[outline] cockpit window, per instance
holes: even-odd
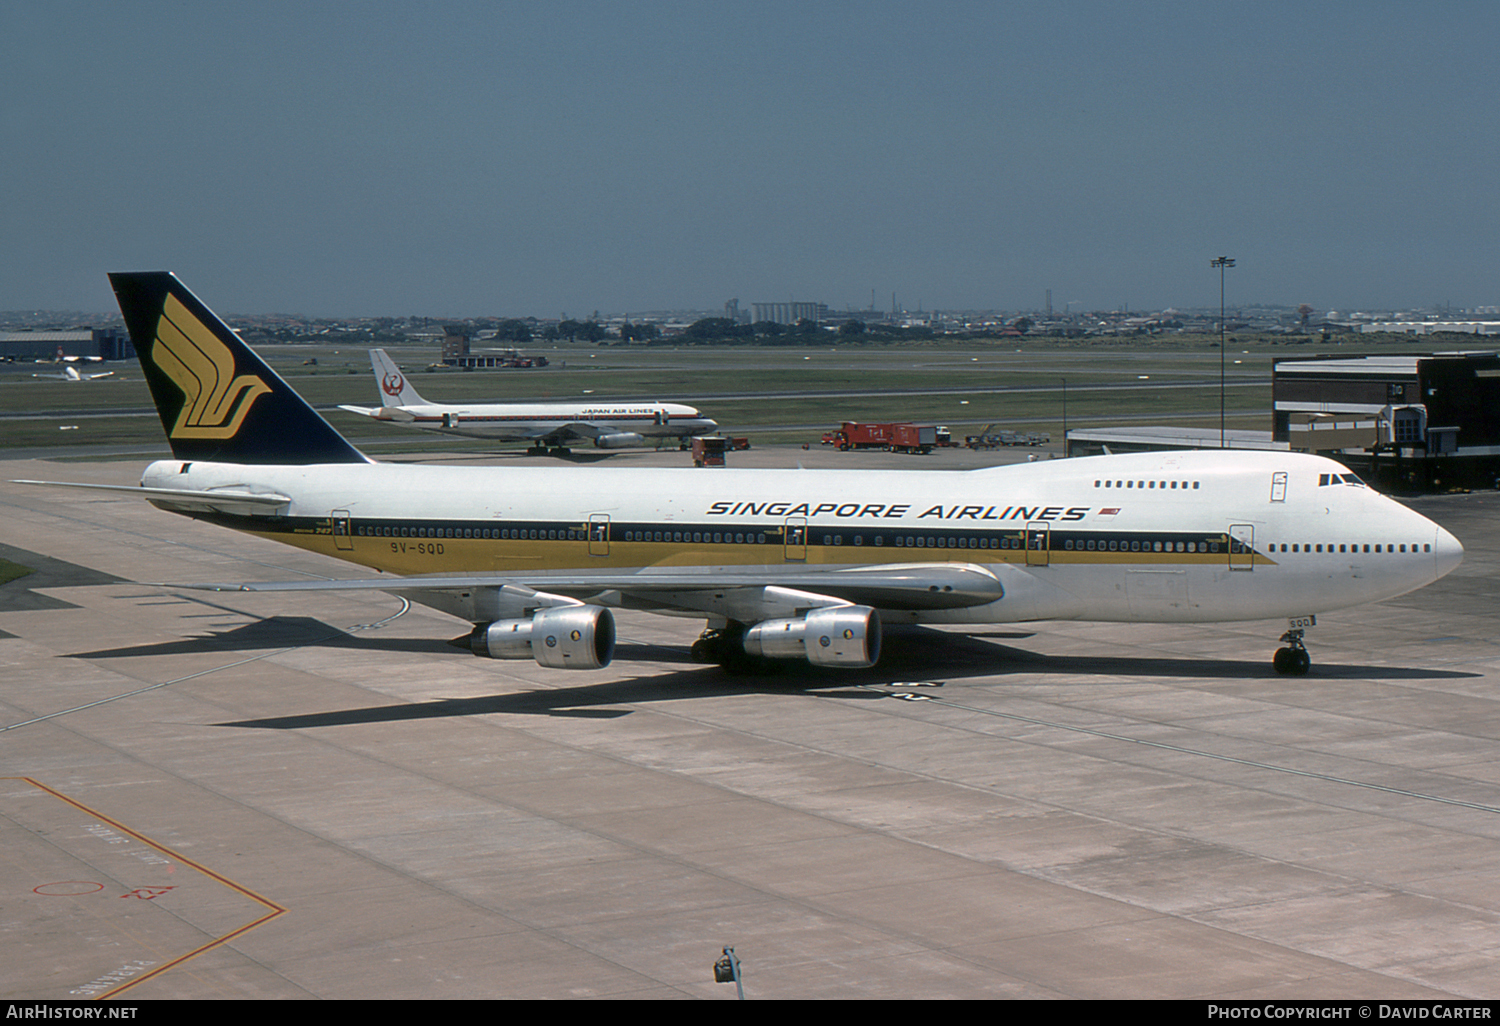
[[[1319,486],[1338,485],[1343,484],[1364,486],[1364,482],[1355,474],[1350,473],[1342,474],[1321,474],[1319,480]]]

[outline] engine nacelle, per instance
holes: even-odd
[[[744,650],[751,655],[768,658],[804,658],[814,665],[853,668],[873,666],[879,659],[881,645],[881,625],[877,610],[867,606],[848,605],[817,608],[809,611],[803,619],[766,620],[748,627],[744,636]]]
[[[476,625],[470,636],[470,648],[476,656],[500,659],[533,659],[541,665],[553,668],[580,669],[597,669],[608,665],[612,659],[616,636],[613,615],[607,608],[591,605],[547,607],[528,619],[499,620]]]
[[[622,432],[595,436],[594,445],[599,448],[610,449],[643,446],[646,440],[641,434],[632,432]]]

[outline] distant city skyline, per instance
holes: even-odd
[[[554,324],[562,319],[590,320],[596,317],[602,322],[684,320],[722,317],[722,311],[711,307],[670,310],[640,308],[612,311],[594,311],[576,317],[528,313],[523,311],[500,313],[447,313],[314,315],[292,311],[225,311],[220,315],[232,323],[289,321],[352,323],[373,321],[424,322],[439,332],[445,322],[496,322],[514,319]],[[1443,306],[1415,307],[1380,306],[1343,310],[1312,308],[1309,318],[1331,317],[1339,321],[1414,318],[1494,321],[1500,318],[1500,305],[1477,305],[1470,307]],[[96,326],[122,323],[118,310],[82,311],[34,309],[0,310],[0,331],[59,330],[64,326]],[[1045,315],[1043,307],[1006,309],[992,308],[929,310],[911,308],[895,313],[888,309],[827,310],[822,323],[835,326],[848,318],[868,314],[878,319],[934,318],[963,319],[1038,317]],[[1085,318],[1147,319],[1172,314],[1186,320],[1219,319],[1218,307],[1171,304],[1158,308],[1135,308],[1054,310],[1054,319],[1060,322]],[[1275,314],[1285,315],[1296,311],[1303,305],[1248,302],[1228,305],[1229,317],[1256,319]]]
[[[1321,310],[1466,308],[1500,303],[1500,213],[1492,194],[1500,142],[1489,127],[1500,93],[1492,68],[1500,6],[1475,2],[1105,2],[1101,0],[813,0],[497,3],[481,0],[183,4],[164,0],[0,0],[0,26],[14,46],[0,69],[0,137],[9,145],[0,220],[0,309],[111,310],[106,271],[171,269],[216,309],[324,316],[588,316],[592,311],[715,310],[724,304],[811,301],[842,309],[887,308],[892,291],[908,309],[1039,310],[1051,288],[1054,310],[1216,308],[1220,281],[1208,261],[1229,254],[1229,304],[1311,305]]]

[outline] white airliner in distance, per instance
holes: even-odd
[[[426,466],[376,464],[353,448],[172,275],[155,271],[110,276],[175,456],[146,467],[140,488],[112,486],[173,512],[326,554],[404,578],[195,585],[222,590],[380,589],[409,597],[474,624],[464,643],[478,656],[533,659],[548,667],[599,668],[613,657],[615,607],[705,619],[694,656],[734,669],[769,659],[805,660],[822,667],[866,667],[879,658],[882,623],[981,625],[1049,620],[1185,623],[1286,618],[1287,628],[1272,665],[1283,674],[1308,671],[1303,632],[1317,613],[1392,598],[1438,580],[1461,563],[1463,547],[1446,529],[1364,485],[1342,465],[1322,457],[1286,452],[1183,451],[1080,458],[961,471]]]
[[[588,403],[518,403],[458,405],[432,404],[422,397],[384,349],[371,349],[370,354],[374,374],[381,393],[382,406],[374,408],[344,405],[339,408],[392,424],[478,438],[532,442],[532,449],[562,448],[571,442],[587,442],[598,448],[610,449],[645,446],[652,440],[688,438],[712,433],[718,426],[689,405],[655,402]]]
[[[75,382],[96,380],[113,376],[115,372],[111,371],[91,373],[82,373],[74,366],[70,364],[61,373],[33,373],[33,378],[46,379],[54,379]]]

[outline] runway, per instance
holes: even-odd
[[[1443,495],[1413,503],[1465,542],[1466,564],[1436,585],[1401,599],[1323,616],[1307,637],[1315,667],[1306,679],[1276,677],[1269,662],[1283,623],[1169,626],[1062,623],[894,634],[875,670],[735,678],[686,660],[700,622],[623,613],[615,664],[589,673],[478,659],[445,644],[469,625],[379,594],[203,594],[170,583],[360,575],[357,568],[160,512],[133,498],[13,486],[14,477],[133,484],[142,463],[0,463],[0,557],[37,570],[0,588],[0,806],[7,908],[0,990],[5,998],[735,998],[711,971],[725,945],[742,959],[746,998],[1495,999],[1500,928],[1500,574],[1500,494]],[[737,465],[950,466],[996,454],[940,453],[925,458],[793,449],[733,453]],[[683,461],[682,453],[625,455],[628,460]]]

